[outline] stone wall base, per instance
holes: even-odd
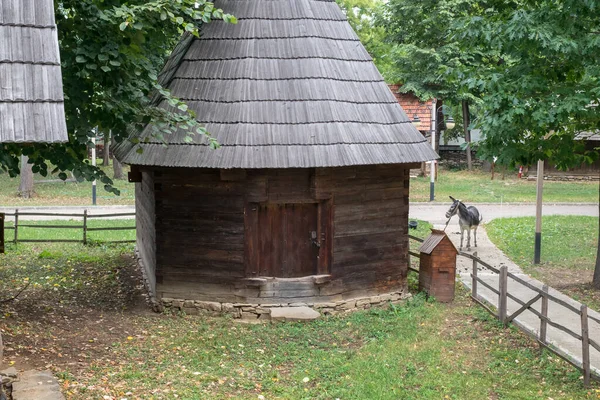
[[[397,304],[412,296],[406,291],[401,291],[387,294],[346,300],[328,303],[277,303],[273,304],[269,303],[260,304],[240,303],[226,303],[168,298],[163,298],[159,303],[165,310],[173,312],[183,312],[190,315],[195,315],[208,313],[218,315],[229,315],[236,319],[253,320],[270,320],[271,309],[279,307],[310,307],[325,315],[335,315],[355,310],[386,306],[390,304]]]

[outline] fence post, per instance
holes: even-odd
[[[476,299],[477,299],[477,283],[478,285],[477,278],[477,260],[473,258],[472,263],[472,292],[471,296]],[[477,257],[477,252],[473,252],[473,256]]]
[[[499,281],[499,288],[498,311],[498,318],[501,323],[505,324],[506,319],[507,315],[507,271],[508,267],[504,265],[500,268]]]
[[[19,210],[17,209],[15,209],[15,213],[14,228],[14,239],[13,241],[16,245],[17,244],[18,238],[18,228]]]
[[[586,305],[582,304],[581,307],[581,324],[582,346],[582,364],[584,376],[584,384],[587,388],[590,383],[590,377],[591,373],[590,368],[589,336],[588,323],[588,313]]]
[[[542,318],[540,318],[540,325],[539,340],[541,344],[546,344],[547,328],[548,306],[548,289],[549,291],[548,285],[544,284],[542,288],[542,294],[541,314]]]
[[[4,253],[5,249],[4,248],[5,237],[4,230],[5,214],[4,213],[0,213],[0,254]],[[1,341],[0,343],[0,353],[1,351]],[[0,356],[0,363],[2,359],[0,354]]]
[[[88,210],[86,209],[84,210],[83,219],[83,243],[84,245],[87,244],[87,214]]]

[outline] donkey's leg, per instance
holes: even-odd
[[[478,226],[475,226],[474,231],[473,229],[474,241],[474,247],[478,247],[477,246],[476,234]]]
[[[464,235],[464,229],[462,225],[460,226],[461,232],[461,240],[460,244],[459,251],[462,251]]]
[[[470,250],[471,246],[470,248],[470,238],[471,230],[469,226],[467,229],[467,250]]]

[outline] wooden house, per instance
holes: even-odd
[[[57,30],[54,17],[54,0],[2,0],[0,4],[0,143],[23,143],[36,142],[51,143],[67,141],[67,131],[64,110],[64,102]]]
[[[153,138],[151,125],[135,135],[140,145],[125,140],[114,149],[117,159],[132,166],[136,181],[137,247],[153,295],[167,302],[210,302],[217,310],[229,303],[246,304],[328,304],[370,296],[405,293],[407,269],[409,169],[437,156],[402,110],[335,1],[310,0],[217,1],[215,5],[239,18],[236,25],[215,21],[204,26],[200,38],[185,36],[172,54],[159,80],[190,107],[222,147],[213,151],[203,136],[188,144],[182,132],[171,136],[166,147]]]

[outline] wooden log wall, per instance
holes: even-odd
[[[322,290],[322,294],[341,292],[344,298],[369,296],[406,289],[406,277],[408,269],[408,216],[409,170],[398,165],[325,169],[317,171],[317,181],[316,196],[323,197],[331,193],[334,205],[334,228],[333,261],[331,269],[332,283],[329,287]]]
[[[153,172],[149,171],[143,171],[141,183],[136,183],[136,245],[145,270],[152,294],[155,295],[156,285],[155,273],[156,267],[156,241],[155,218],[155,206],[154,183]]]
[[[224,302],[270,303],[334,301],[405,290],[408,261],[408,191],[410,166],[392,165],[319,169],[261,170],[154,169],[154,182],[156,213],[156,280],[158,297],[167,298]],[[330,227],[319,226],[318,239],[329,237],[326,247],[320,249],[319,256],[326,259],[326,268],[320,262],[319,273],[328,272],[330,276],[324,279],[257,280],[247,271],[248,245],[258,233],[248,229],[248,219],[245,214],[251,204],[293,204],[318,203],[322,212],[332,215]]]

